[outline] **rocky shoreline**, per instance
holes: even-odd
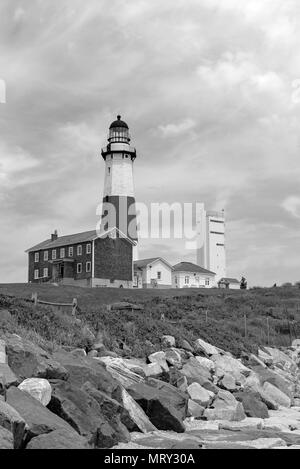
[[[102,343],[100,334],[88,354],[82,349],[60,348],[51,354],[29,341],[15,334],[3,333],[0,338],[0,449],[25,449],[150,448],[169,449],[268,448],[295,449],[300,447],[300,395],[299,372],[300,348],[299,341],[295,341],[292,347],[281,349],[266,347],[259,350],[257,355],[244,353],[239,359],[199,338],[193,344],[168,336],[161,337],[161,351],[153,353],[144,360],[132,358],[122,358],[106,350]]]

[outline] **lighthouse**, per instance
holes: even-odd
[[[116,120],[110,125],[107,146],[102,149],[101,154],[105,163],[105,170],[103,200],[102,221],[101,225],[102,230],[106,232],[114,228],[118,228],[120,234],[125,236],[135,243],[134,254],[134,259],[137,260],[137,240],[138,242],[134,185],[133,167],[136,156],[136,149],[131,144],[131,139],[127,123],[122,120],[119,114]]]

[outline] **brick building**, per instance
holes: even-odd
[[[56,283],[66,285],[77,285],[83,287],[116,287],[131,288],[133,281],[133,241],[122,234],[119,229],[115,228],[99,236],[95,230],[59,237],[56,232],[48,239],[26,251],[28,255],[28,282],[33,283]]]

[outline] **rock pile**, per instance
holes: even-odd
[[[283,350],[267,347],[260,349],[258,355],[245,354],[239,359],[199,338],[194,344],[168,336],[162,337],[161,350],[150,355],[145,360],[120,358],[106,350],[101,341],[101,337],[96,337],[93,351],[87,354],[84,350],[61,349],[51,354],[36,345],[14,334],[6,334],[0,338],[0,448],[22,449],[123,448],[127,445],[149,448],[272,448],[296,447],[300,444],[300,394],[299,373],[300,347],[299,343]]]

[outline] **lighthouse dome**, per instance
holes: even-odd
[[[109,137],[108,141],[111,143],[127,143],[127,145],[130,141],[129,129],[127,123],[122,120],[120,115],[118,115],[116,120],[110,125],[109,132]]]
[[[122,120],[121,121],[121,117],[122,116],[118,115],[116,120],[110,125],[110,129],[116,128],[120,128],[119,127],[128,129],[128,127],[127,123]]]

